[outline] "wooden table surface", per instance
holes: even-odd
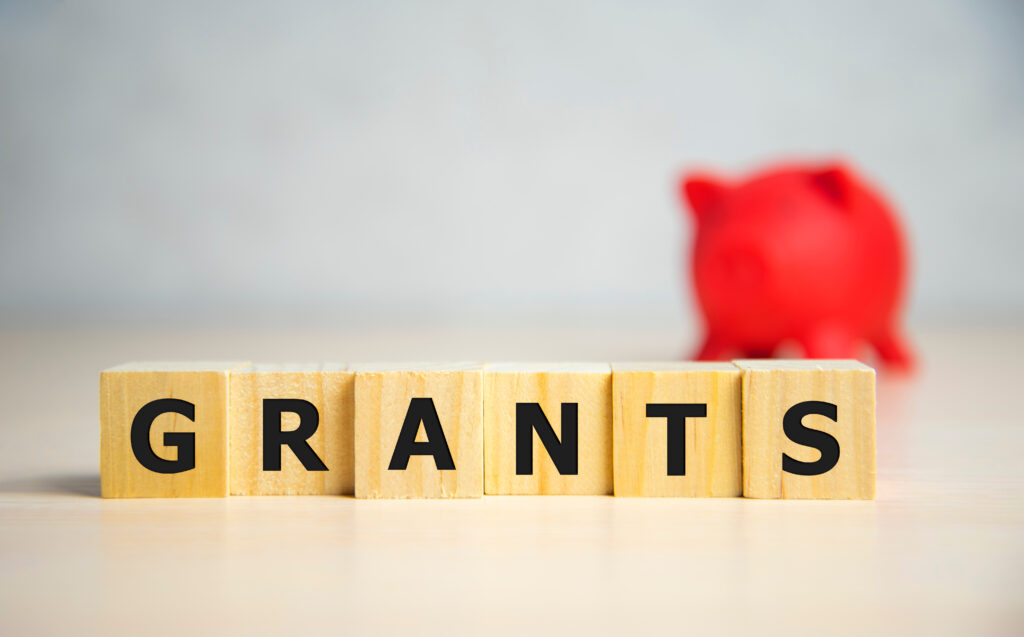
[[[36,330],[0,329],[0,634],[284,634],[304,630],[335,634],[485,635],[639,633],[872,634],[1024,634],[1024,419],[1016,408],[1023,378],[1016,361],[1024,347],[1024,329],[934,329],[916,335],[925,366],[913,380],[879,377],[879,498],[873,502],[635,499],[604,497],[489,497],[473,501],[361,501],[337,497],[277,497],[200,500],[101,500],[98,496],[98,370],[132,359],[251,359],[256,361],[450,359],[546,359],[613,360],[670,358],[683,351],[686,331],[672,328],[520,331],[515,329],[213,330],[106,329]]]

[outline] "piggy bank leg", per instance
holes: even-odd
[[[773,357],[775,349],[771,347],[748,347],[743,350],[743,357],[750,359],[767,359]]]
[[[891,329],[872,340],[872,344],[882,361],[894,369],[908,372],[914,369],[915,363],[915,358],[904,337],[896,329]]]
[[[806,358],[817,359],[840,359],[857,358],[857,340],[851,331],[844,327],[836,325],[823,325],[814,328],[798,340],[803,347]]]
[[[730,354],[734,348],[727,344],[725,340],[721,339],[713,334],[709,333],[705,338],[703,343],[694,358],[697,360],[711,361],[718,360],[729,360]]]

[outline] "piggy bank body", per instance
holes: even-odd
[[[733,183],[707,175],[687,175],[680,189],[696,221],[696,237],[691,269],[707,332],[696,358],[710,360],[737,357],[769,358],[782,346],[799,349],[807,358],[864,358],[869,346],[885,364],[908,370],[914,362],[900,331],[900,314],[907,275],[905,243],[893,212],[878,192],[844,165],[835,164],[824,166],[785,165]]]

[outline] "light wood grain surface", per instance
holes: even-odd
[[[203,364],[142,364],[130,363],[105,370],[100,374],[99,399],[101,490],[104,497],[119,498],[142,497],[225,497],[229,491],[228,459],[229,443],[227,415],[229,401],[228,375],[231,370],[242,367],[243,363]],[[185,399],[192,405],[192,412],[170,413],[152,423],[147,441],[149,449],[177,446],[175,456],[180,460],[191,456],[188,466],[197,470],[177,473],[159,473],[124,459],[133,457],[134,445],[129,439],[129,424],[150,400]],[[185,441],[170,442],[170,436],[185,436]],[[207,436],[195,436],[196,429],[209,432]]]
[[[416,364],[407,363],[395,365],[356,364],[351,367],[358,372],[355,382],[355,497],[360,498],[480,498],[483,494],[483,365],[478,363]],[[398,457],[403,431],[415,432],[406,441],[426,445],[412,453],[411,444],[402,470],[389,470],[392,461]],[[453,470],[440,464],[442,450]],[[425,401],[418,412],[413,406],[415,398]]]
[[[611,366],[607,363],[548,363],[488,363],[485,376],[485,424],[484,429],[485,493],[501,495],[607,495],[613,492],[611,422]],[[577,461],[576,471],[560,471],[541,439],[535,422],[531,428],[532,453],[529,473],[517,474],[517,446],[518,406],[520,402],[536,403],[558,442],[552,446],[567,443],[561,418],[576,418],[575,454],[568,454]]]
[[[779,362],[738,360],[735,364],[743,369],[743,495],[749,498],[818,499],[874,499],[876,490],[876,373],[871,367],[854,361],[795,361]],[[812,427],[831,436],[841,450],[833,466],[823,474],[801,475],[791,470],[784,470],[784,457],[800,463],[811,463],[824,458],[825,454],[790,439],[789,428],[773,427],[771,423],[785,422],[788,410],[799,403],[813,400],[825,401],[837,407],[837,413],[826,416],[821,412],[798,417],[799,427]],[[814,424],[803,423],[805,418]]]
[[[457,501],[358,501],[349,497],[292,496],[186,500],[101,500],[98,496],[98,370],[129,360],[183,359],[304,361],[309,360],[657,360],[685,351],[687,331],[670,327],[655,329],[570,329],[158,330],[154,329],[0,330],[0,634],[290,634],[305,630],[335,634],[488,635],[563,634],[846,634],[1011,635],[1024,633],[1024,424],[1018,409],[1024,329],[954,329],[919,332],[925,367],[912,381],[878,377],[878,495],[869,502],[537,496],[497,496]]]
[[[726,362],[680,362],[668,364],[613,364],[613,405],[614,491],[616,496],[734,497],[742,494],[741,407],[741,372],[734,364]],[[702,407],[704,415],[683,420],[682,445],[669,443],[668,418],[648,416],[648,404],[688,404]],[[682,456],[682,471],[670,476],[668,456]]]
[[[233,373],[229,386],[229,452],[230,492],[235,495],[351,495],[354,490],[353,436],[354,424],[353,404],[354,374],[338,364],[257,364],[244,371]],[[317,428],[307,440],[310,451],[324,464],[325,470],[309,471],[294,451],[281,449],[279,470],[263,471],[263,435],[265,398],[297,398],[308,402],[316,408]],[[285,412],[280,414],[280,429],[292,432],[300,426],[299,414]]]

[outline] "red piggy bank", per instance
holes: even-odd
[[[781,345],[800,348],[807,358],[862,358],[868,345],[891,367],[909,370],[914,361],[900,330],[900,315],[907,275],[906,248],[894,213],[882,196],[849,168],[839,164],[811,166],[794,164],[775,167],[741,181],[728,181],[705,174],[690,174],[683,179],[680,190],[696,221],[696,237],[692,260],[694,283],[706,326],[706,334],[697,359],[712,360],[741,356],[757,358],[771,357]]]

